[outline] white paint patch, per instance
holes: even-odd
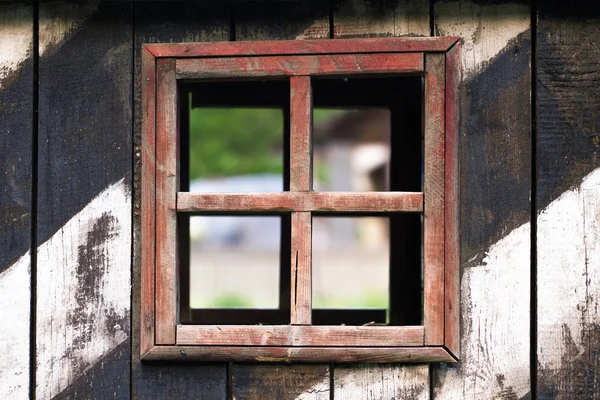
[[[459,36],[462,40],[462,44],[460,56],[464,75],[468,78],[480,72],[490,60],[499,54],[509,45],[510,41],[516,38],[521,33],[530,29],[530,8],[526,5],[512,4],[481,5],[465,1],[456,2],[438,2],[435,6],[436,25],[440,36]]]
[[[530,339],[530,224],[527,223],[516,229],[492,246],[479,266],[465,268],[461,284],[461,310],[463,317],[461,348],[461,364],[460,369],[453,368],[443,369],[436,372],[442,383],[435,391],[435,399],[452,399],[479,398],[483,399],[502,398],[512,391],[518,399],[530,390],[529,371]]]
[[[44,55],[51,48],[61,43],[67,36],[72,34],[77,31],[90,16],[97,10],[99,1],[86,1],[84,2],[64,2],[42,3],[39,8],[39,53],[40,57]]]
[[[564,193],[540,213],[538,220],[538,355],[541,370],[559,371],[563,364],[581,356],[584,350],[587,339],[584,328],[600,323],[600,167],[584,178],[580,187]]]
[[[0,274],[0,389],[0,399],[27,399],[29,395],[29,353],[30,296],[30,254],[28,251],[16,262]]]
[[[3,80],[10,74],[16,71],[19,67],[27,58],[31,56],[33,35],[33,7],[22,4],[0,4],[0,89],[4,88]]]
[[[325,375],[322,380],[315,383],[310,390],[308,390],[301,394],[296,397],[296,400],[330,400],[330,382],[329,375]]]
[[[339,400],[370,399],[403,399],[426,400],[430,399],[429,386],[429,365],[415,365],[405,366],[397,365],[391,366],[371,365],[354,366],[336,366],[334,374],[334,399]]]
[[[37,283],[37,398],[47,399],[55,396],[117,346],[129,337],[131,245],[131,205],[130,196],[123,179],[104,190],[47,241],[38,248]]]

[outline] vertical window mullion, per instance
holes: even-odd
[[[425,64],[425,89],[424,156],[425,167],[424,172],[424,311],[425,345],[442,345],[444,341],[444,273],[445,250],[444,246],[445,236],[444,204],[445,152],[445,61],[444,54],[431,53],[426,55]]]
[[[290,191],[308,192],[312,190],[312,132],[313,128],[312,117],[312,91],[310,77],[306,76],[291,76],[290,81]],[[290,299],[291,307],[290,314],[291,324],[306,325],[311,325],[312,303],[312,218],[311,212],[293,212],[291,219],[291,295]]]
[[[177,167],[177,91],[174,59],[158,59],[157,64],[157,90],[156,135],[157,144],[156,157],[156,308],[156,344],[175,344],[177,312],[177,254],[176,209],[177,178],[178,174]]]

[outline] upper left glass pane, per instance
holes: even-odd
[[[182,126],[189,134],[183,141],[188,139],[189,143],[182,143],[181,149],[183,162],[179,170],[189,175],[188,179],[181,179],[181,190],[200,193],[255,192],[273,192],[286,190],[286,123],[289,100],[289,81],[266,80],[264,81],[214,82],[195,83],[186,85],[187,91],[183,94],[188,96],[188,127]]]

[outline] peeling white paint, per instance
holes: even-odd
[[[429,382],[429,365],[411,365],[407,366],[397,365],[390,366],[380,365],[343,366],[337,365],[334,371],[334,399],[339,400],[370,399],[403,399],[426,400],[430,399]]]
[[[29,353],[30,296],[30,254],[28,251],[16,262],[0,274],[0,385],[0,399],[27,399],[29,395]]]
[[[435,6],[436,25],[440,36],[459,36],[462,40],[461,54],[460,55],[463,72],[467,78],[481,71],[489,61],[502,52],[510,43],[514,39],[520,34],[530,29],[530,10],[528,5],[520,4],[507,4],[483,5],[465,1],[438,2]]]
[[[104,190],[47,241],[38,248],[37,283],[37,398],[50,398],[59,393],[113,349],[129,337],[131,245],[131,208],[130,195],[123,179]],[[104,237],[97,232],[99,221],[110,222],[110,229],[103,229]],[[116,320],[123,320],[123,326],[114,326]],[[94,257],[94,263],[89,262],[89,257]],[[94,270],[87,276],[88,268]]]
[[[584,327],[600,323],[600,167],[583,179],[581,186],[573,190],[567,191],[540,213],[538,221],[538,358],[541,369],[553,371],[561,370],[562,364],[580,356],[586,347]],[[565,341],[569,343],[567,348]]]
[[[98,8],[99,1],[87,1],[83,2],[59,2],[42,4],[39,9],[39,55],[42,56],[51,48],[62,43],[67,36],[72,34],[78,30],[83,24]]]
[[[496,398],[503,393],[511,390],[518,399],[530,390],[529,376],[530,334],[530,224],[527,223],[516,229],[492,246],[479,265],[466,268],[463,275],[461,285],[461,310],[463,322],[461,341],[461,356],[462,364],[459,370],[451,368],[438,371],[442,383],[435,391],[435,399]]]
[[[296,400],[330,400],[330,386],[329,375],[325,375],[323,379],[313,384],[312,388],[297,396],[296,395]]]
[[[21,63],[31,56],[33,35],[33,7],[20,4],[0,4],[0,89],[3,89],[3,80],[10,74],[16,71]]]

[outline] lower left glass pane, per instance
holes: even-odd
[[[278,309],[280,292],[280,262],[281,218],[277,216],[191,216],[189,223],[190,245],[189,274],[189,302],[191,309]]]

